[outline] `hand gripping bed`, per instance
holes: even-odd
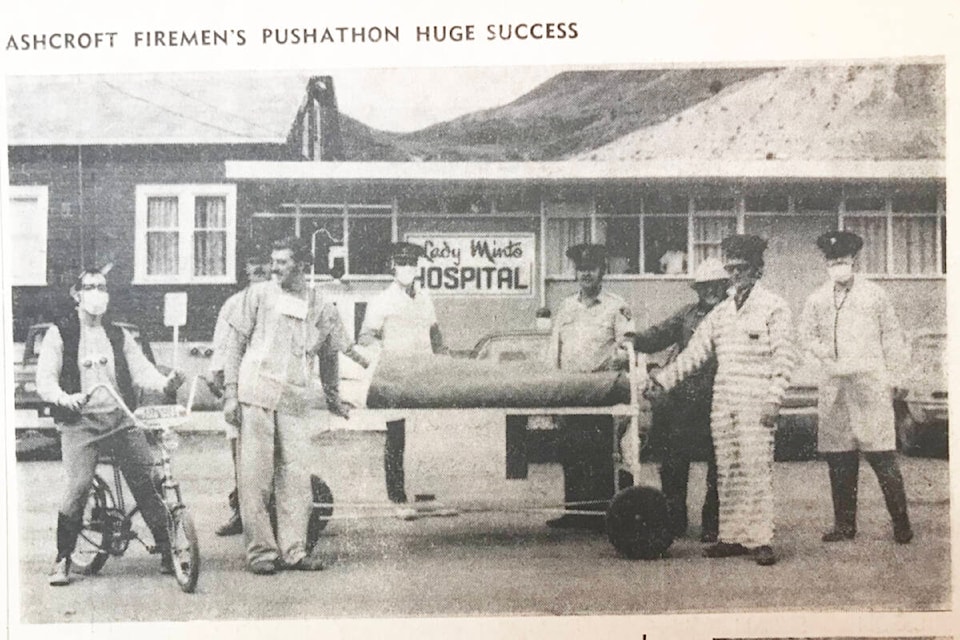
[[[641,396],[646,368],[637,365],[636,356],[631,352],[627,372],[568,373],[546,367],[541,363],[497,363],[441,357],[382,358],[376,365],[366,397],[366,410],[396,417],[397,410],[484,409],[504,410],[513,415],[612,415],[629,419],[629,425],[623,437],[614,429],[614,485],[619,490],[606,513],[609,537],[619,552],[630,558],[658,558],[672,541],[666,526],[666,505],[659,491],[646,487],[631,487],[619,492],[620,470],[628,471],[639,479],[640,415],[647,407]],[[405,512],[409,520],[431,515],[452,515],[460,511],[415,504]],[[562,510],[566,512],[600,516],[604,513],[593,511],[570,511],[570,504],[561,507],[535,509],[539,511]],[[332,501],[316,503],[316,508],[332,511]]]

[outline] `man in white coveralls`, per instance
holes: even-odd
[[[731,287],[726,300],[718,304],[700,324],[687,346],[672,363],[651,378],[650,387],[654,396],[672,388],[716,355],[717,367],[711,413],[711,432],[714,443],[718,475],[719,515],[718,542],[704,551],[708,557],[725,557],[751,554],[759,565],[772,565],[778,560],[772,546],[774,531],[773,460],[776,420],[795,360],[790,309],[785,301],[758,283],[763,274],[765,239],[751,235],[735,235],[723,239],[724,266],[730,277]]]

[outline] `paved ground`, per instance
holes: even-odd
[[[182,594],[172,579],[158,575],[158,559],[132,547],[123,558],[112,558],[98,577],[78,578],[69,588],[49,588],[45,579],[54,550],[54,529],[60,482],[58,462],[19,463],[16,468],[19,499],[20,610],[24,622],[294,618],[495,614],[641,613],[789,609],[926,610],[946,608],[949,597],[948,463],[942,460],[902,459],[917,539],[910,546],[895,546],[876,481],[865,464],[862,475],[860,532],[856,542],[823,546],[818,537],[831,520],[826,466],[818,462],[777,464],[778,546],[783,558],[777,566],[762,569],[746,559],[709,560],[701,557],[696,528],[671,547],[669,559],[650,562],[621,560],[601,535],[547,530],[543,514],[515,513],[480,514],[407,522],[391,518],[338,520],[329,526],[319,545],[332,565],[325,572],[258,577],[244,572],[240,538],[216,538],[212,532],[226,514],[225,499],[231,471],[224,441],[206,434],[187,439],[176,455],[176,470],[199,529],[203,563],[198,593]],[[408,434],[409,492],[433,492],[441,500],[479,506],[483,503],[512,506],[553,503],[560,499],[560,469],[555,465],[532,465],[529,480],[503,480],[502,440],[460,414],[436,424]],[[359,514],[346,503],[383,500],[380,433],[327,434],[317,441],[317,468],[331,484],[340,515]],[[697,515],[704,468],[695,468],[690,512]],[[656,485],[655,469],[648,464],[643,482]]]

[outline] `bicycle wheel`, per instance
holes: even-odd
[[[95,475],[82,516],[82,527],[74,550],[71,555],[72,566],[79,574],[94,575],[100,571],[110,556],[109,551],[112,544],[115,527],[112,519],[116,517],[115,502],[111,490],[103,479]]]
[[[187,593],[192,593],[195,589],[198,581],[200,566],[200,557],[198,540],[193,520],[189,512],[184,506],[170,513],[171,522],[170,541],[174,572],[175,577],[182,590]]]

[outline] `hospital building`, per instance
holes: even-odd
[[[7,98],[10,183],[3,224],[12,252],[14,341],[22,341],[29,325],[51,319],[81,267],[111,263],[112,309],[122,318],[139,325],[153,344],[170,343],[170,330],[162,324],[165,293],[187,292],[188,319],[180,334],[184,351],[210,343],[218,307],[236,288],[245,258],[273,238],[294,233],[313,247],[310,277],[336,301],[350,327],[358,329],[366,303],[390,281],[386,259],[389,243],[403,239],[424,245],[433,259],[422,266],[421,281],[432,292],[446,340],[453,349],[468,350],[486,333],[531,327],[538,308],[554,308],[578,288],[565,249],[582,241],[606,244],[610,258],[605,287],[627,299],[640,326],[660,320],[694,297],[689,285],[699,262],[719,255],[721,239],[733,233],[754,233],[769,239],[765,283],[799,311],[804,299],[826,276],[813,239],[829,229],[847,228],[866,238],[861,269],[887,289],[906,328],[941,328],[946,323],[946,169],[943,155],[929,154],[923,141],[867,152],[876,137],[896,133],[867,117],[832,157],[801,137],[759,154],[695,149],[697,135],[681,133],[696,118],[709,123],[713,138],[736,134],[722,94],[657,127],[674,141],[666,146],[647,131],[587,155],[556,160],[350,160],[350,148],[375,142],[352,138],[353,122],[340,118],[330,76],[272,79],[252,76],[224,82],[220,102],[212,104],[159,75],[10,78]],[[912,115],[908,104],[890,116],[906,128]],[[784,136],[772,125],[765,137]]]

